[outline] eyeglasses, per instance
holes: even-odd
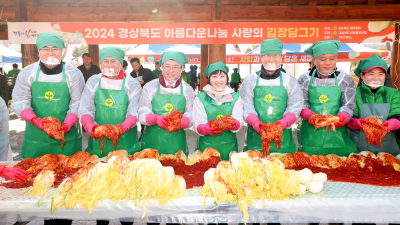
[[[55,53],[56,54],[60,53],[61,51],[61,49],[59,48],[41,48],[40,51],[45,54],[47,54],[51,52]]]
[[[262,57],[269,59],[272,58],[274,60],[276,60],[280,58],[281,56],[282,55],[272,54],[270,55],[263,55]]]
[[[176,71],[177,71],[181,69],[183,67],[176,66],[172,67],[168,65],[167,66],[163,66],[163,69],[168,71],[169,70],[173,69],[171,70]]]
[[[114,59],[109,61],[110,60],[105,60],[107,59],[101,61],[102,66],[103,65],[109,65],[111,62],[111,65],[117,65],[119,61]]]

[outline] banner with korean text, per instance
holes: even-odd
[[[318,41],[331,40],[338,40],[344,43],[369,43],[380,42],[386,38],[394,39],[394,22],[388,21],[375,21],[371,22],[206,22],[184,23],[75,23],[61,22],[57,23],[51,22],[8,22],[8,34],[9,42],[13,44],[35,44],[38,36],[44,32],[49,32],[58,34],[62,36],[65,43],[76,44],[233,44],[259,44],[265,39],[278,38],[284,43],[314,43]]]
[[[366,59],[375,54],[376,54],[385,59],[389,56],[389,52],[352,52],[348,53],[344,52],[342,53],[338,53],[338,62],[345,62],[358,61]],[[226,55],[226,64],[261,64],[261,56],[256,54],[245,54],[241,55]],[[311,60],[312,56],[306,53],[300,54],[284,54],[282,59],[282,63],[307,63]],[[161,58],[161,54],[143,54],[141,55],[127,55],[129,60],[134,57],[138,58],[142,64],[153,64]],[[201,58],[200,54],[192,55],[194,54],[186,55],[190,61],[188,64],[200,64],[200,60]]]

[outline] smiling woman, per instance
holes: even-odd
[[[229,160],[229,153],[232,151],[238,151],[238,146],[236,134],[243,123],[243,103],[239,95],[228,86],[229,79],[228,75],[229,69],[225,64],[220,62],[208,65],[205,69],[204,74],[208,79],[208,84],[203,88],[204,92],[200,93],[195,99],[193,109],[195,130],[199,135],[196,148],[202,151],[209,147],[217,149],[221,156],[221,160]]]

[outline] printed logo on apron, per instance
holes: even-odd
[[[270,95],[272,94],[267,94],[264,98],[265,102],[270,103],[273,99],[274,98]]]
[[[328,101],[328,97],[326,95],[322,95],[319,97],[319,101],[322,103],[326,103]]]
[[[45,98],[49,100],[50,100],[54,98],[54,93],[50,91],[49,91],[45,93]]]
[[[171,103],[167,103],[165,107],[165,110],[169,112],[173,110],[173,105]]]
[[[370,116],[381,120],[382,121],[384,121],[385,120],[383,116],[381,115],[372,115]]]
[[[112,99],[111,98],[107,98],[109,99],[106,99],[105,104],[107,107],[111,107],[113,104],[114,103]]]
[[[223,114],[219,114],[217,117],[217,119],[220,119],[221,118],[225,116]]]

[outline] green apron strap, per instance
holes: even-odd
[[[121,88],[121,91],[124,91],[125,81],[125,76],[123,76],[123,80]]]
[[[280,74],[280,86],[283,87],[283,83],[282,72]]]
[[[387,103],[386,94],[384,91],[382,94],[383,103]]]
[[[259,82],[259,80],[261,72],[258,74],[257,73],[256,85],[254,86],[258,86]]]
[[[38,69],[36,74],[36,78],[35,81],[38,81],[39,76],[40,72],[40,66],[39,64]]]
[[[335,86],[338,86],[338,82],[336,74],[336,72],[332,73],[334,74],[335,82]]]
[[[363,103],[367,103],[365,93],[362,87],[361,86],[360,90]],[[385,97],[386,99],[386,96]]]
[[[309,88],[313,87],[312,86],[313,81],[315,74],[316,70],[314,70],[311,76],[309,84]]]
[[[66,80],[65,66],[66,65],[61,65],[63,66],[62,70],[63,76],[63,82],[67,81]]]
[[[183,96],[183,83],[181,81],[180,87],[181,85],[180,90],[180,95]]]

